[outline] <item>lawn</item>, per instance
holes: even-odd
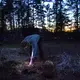
[[[33,67],[28,69],[27,66],[25,68],[24,66],[28,64],[24,64],[27,62],[27,58],[28,56],[24,54],[22,55],[18,54],[18,50],[20,49],[20,44],[5,44],[1,46],[0,47],[0,63],[2,60],[2,64],[0,64],[0,74],[1,75],[2,75],[1,72],[3,72],[3,75],[4,75],[5,75],[5,79],[4,78],[4,76],[2,76],[0,76],[0,80],[1,79],[2,79],[7,80],[6,79],[15,80],[17,79],[22,80],[33,80],[31,79],[36,80],[51,80],[55,79],[53,80],[80,80],[80,75],[79,77],[80,73],[80,43],[78,42],[72,43],[74,42],[43,42],[42,44],[44,45],[42,46],[46,60],[49,60],[53,62],[53,64],[57,65],[56,66],[56,70],[55,74],[57,72],[58,79],[57,78],[56,76],[56,79],[53,78],[55,77],[51,77],[49,78],[44,76],[45,72],[44,74],[42,74],[43,70],[42,71],[41,66],[45,63],[37,62],[35,63],[35,67],[34,65]],[[3,63],[3,67],[1,66]],[[52,75],[52,73],[49,74]],[[10,70],[7,69],[9,68]],[[2,56],[4,57],[1,57]]]
[[[20,46],[20,44],[6,44],[8,43],[1,45],[0,48],[19,48]]]

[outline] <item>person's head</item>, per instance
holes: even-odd
[[[21,42],[21,47],[23,48],[27,48],[29,45],[29,43],[27,42]]]

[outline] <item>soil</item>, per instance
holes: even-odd
[[[79,55],[80,51],[80,43],[70,43],[54,42],[56,43],[52,42],[45,42],[43,45],[43,49],[45,57],[45,61],[44,62],[39,60],[37,60],[35,61],[33,66],[29,67],[27,66],[29,62],[29,57],[31,56],[27,53],[27,49],[25,54],[19,54],[20,50],[19,46],[18,48],[12,48],[4,47],[4,46],[0,48],[0,80],[80,80],[80,53]],[[47,70],[45,68],[43,70],[43,66],[45,62],[46,61],[48,61],[46,60],[52,61],[55,66],[55,67],[52,68],[52,71],[54,68],[54,70],[51,74],[50,68],[49,70],[49,66]],[[48,75],[44,73],[46,71],[44,70],[48,71]]]

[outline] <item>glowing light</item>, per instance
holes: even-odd
[[[51,32],[54,32],[55,28],[46,27],[47,30]]]
[[[64,31],[67,32],[73,32],[73,30],[77,29],[73,26],[74,27],[70,26],[65,26]]]

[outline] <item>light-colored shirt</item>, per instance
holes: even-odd
[[[25,39],[21,42],[27,42],[31,44],[32,45],[32,49],[33,57],[34,57],[38,55],[38,42],[40,38],[40,35],[36,34],[32,34],[34,35],[30,35],[24,38]]]

